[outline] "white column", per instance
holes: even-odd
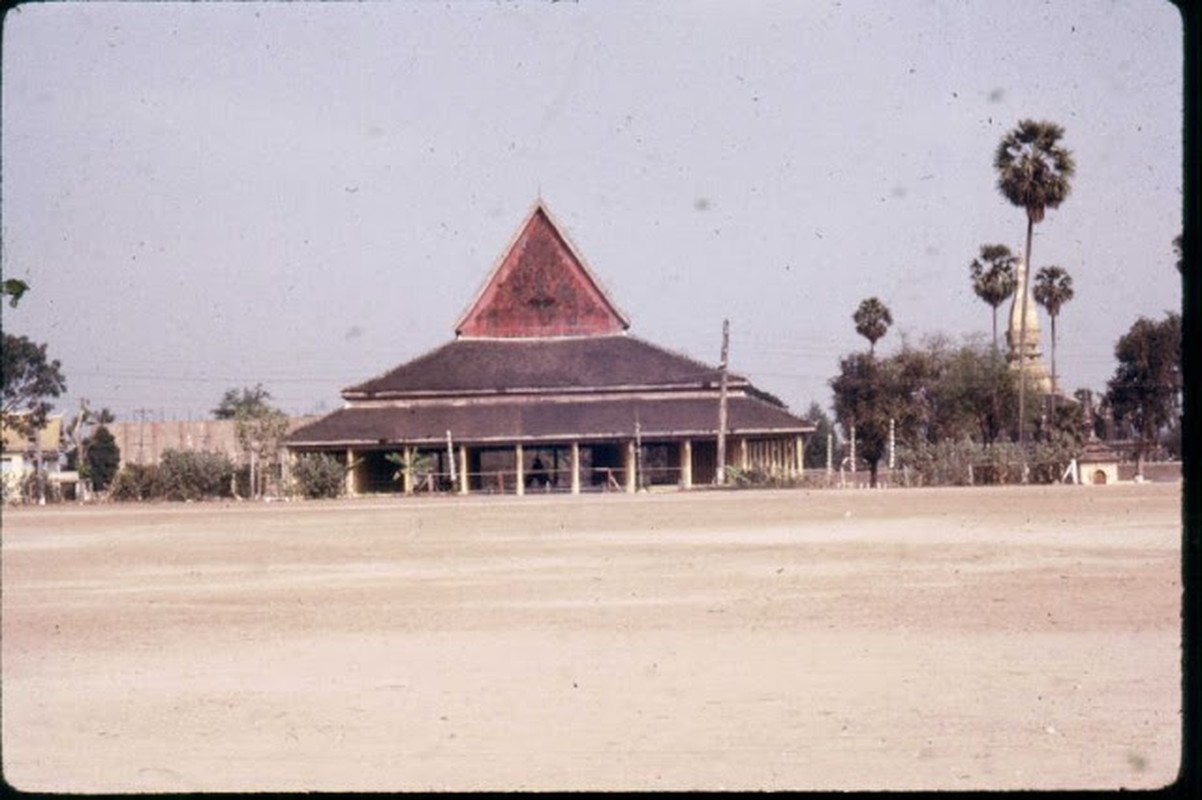
[[[515,444],[515,461],[516,483],[516,494],[520,496],[524,495],[524,455],[522,443]]]
[[[580,449],[579,442],[573,441],[571,444],[571,493],[575,495],[580,494],[581,490],[580,459]]]
[[[625,453],[625,461],[624,468],[626,489],[627,493],[634,493],[637,489],[637,477],[635,473],[636,457],[635,444],[633,440],[627,442]]]
[[[354,452],[351,448],[347,448],[346,455],[347,469],[345,477],[345,487],[347,495],[354,496],[357,494],[357,482],[356,477],[357,469],[354,465],[355,456]],[[253,486],[252,488],[252,498],[253,496]]]
[[[412,466],[415,453],[413,448],[406,445],[403,449],[403,455],[404,463],[402,476],[403,484],[403,490],[405,495],[412,495],[414,490],[413,471]]]
[[[798,435],[795,442],[795,475],[803,478],[805,469],[804,462],[804,436]]]
[[[468,463],[468,455],[466,446],[461,444],[458,449],[459,471],[459,494],[464,495],[468,494],[469,490]]]
[[[681,471],[681,480],[682,488],[687,490],[692,488],[693,479],[692,470],[692,444],[690,439],[685,439],[681,442],[680,449]]]

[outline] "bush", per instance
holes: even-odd
[[[335,456],[323,453],[303,454],[297,459],[291,471],[294,492],[306,498],[313,499],[339,497],[345,489],[345,469]]]
[[[163,451],[160,468],[160,479],[163,495],[166,499],[180,501],[205,499],[211,497],[230,497],[231,481],[234,474],[234,466],[229,457],[222,453],[175,450],[170,449]]]
[[[158,498],[162,493],[162,489],[159,465],[150,465],[128,464],[119,470],[111,485],[110,498],[117,501],[138,501]]]
[[[1017,444],[1004,442],[985,446],[966,440],[934,443],[921,442],[916,447],[898,447],[898,461],[906,468],[910,483],[914,485],[944,486],[953,485],[1001,485],[1022,483],[1022,450]],[[1039,442],[1028,446],[1029,482],[1046,484],[1057,482],[1064,473],[1070,460],[1078,454],[1070,442]]]

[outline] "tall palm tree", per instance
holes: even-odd
[[[868,339],[870,343],[870,354],[874,355],[876,341],[883,337],[893,322],[890,310],[876,296],[863,300],[853,316],[857,333]]]
[[[1028,276],[1031,262],[1033,227],[1044,219],[1046,208],[1055,209],[1066,199],[1071,189],[1071,180],[1075,173],[1075,163],[1070,152],[1058,144],[1064,135],[1064,129],[1054,122],[1026,120],[1020,121],[1015,129],[1004,136],[995,152],[994,166],[998,174],[997,188],[1010,203],[1026,210],[1027,218],[1026,246],[1020,268],[1024,279]],[[1024,289],[1020,303],[1020,327],[1018,360],[1020,380],[1018,423],[1020,445],[1025,445],[1026,345],[1027,293]],[[1021,283],[1028,286],[1027,279]]]
[[[1057,386],[1056,357],[1056,321],[1062,306],[1074,298],[1073,282],[1071,276],[1060,266],[1047,266],[1040,269],[1036,276],[1033,292],[1034,300],[1046,309],[1051,321],[1051,361],[1053,405],[1056,401]]]
[[[979,258],[973,260],[970,266],[974,292],[993,309],[993,350],[997,353],[997,311],[999,306],[1014,293],[1017,284],[1016,267],[1017,259],[1006,245],[982,245]]]

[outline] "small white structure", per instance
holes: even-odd
[[[1099,442],[1091,442],[1086,444],[1083,453],[1077,460],[1080,473],[1080,480],[1081,484],[1104,485],[1118,483],[1118,475],[1119,457],[1117,453],[1105,445]]]

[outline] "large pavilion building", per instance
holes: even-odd
[[[513,240],[455,327],[455,339],[380,376],[343,390],[344,407],[293,432],[287,440],[290,453],[330,452],[346,465],[348,493],[451,491],[460,493],[613,490],[631,492],[650,486],[692,487],[716,482],[722,371],[629,335],[630,321],[613,303],[541,201],[533,207]],[[802,474],[803,438],[815,428],[739,375],[727,374],[725,451],[727,465],[784,478]]]

